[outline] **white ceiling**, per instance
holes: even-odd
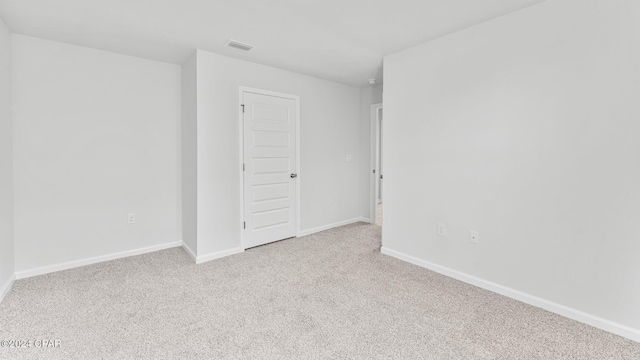
[[[381,79],[383,56],[520,9],[545,0],[101,0],[0,0],[0,15],[15,33],[22,34],[162,61],[180,64],[197,48],[355,86],[366,86],[369,78]],[[224,46],[230,38],[257,46],[247,53]]]

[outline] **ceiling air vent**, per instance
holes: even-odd
[[[228,42],[226,45],[229,47],[245,51],[249,51],[253,49],[255,47],[254,46],[231,39]]]

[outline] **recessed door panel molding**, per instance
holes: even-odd
[[[241,89],[242,129],[241,133],[242,153],[243,211],[242,237],[244,249],[296,236],[298,231],[298,208],[299,204],[298,169],[298,147],[299,101],[297,97],[252,89]]]
[[[263,211],[257,212],[252,213],[253,220],[254,230],[258,230],[262,229],[269,228],[290,224],[291,217],[290,214],[290,210],[287,206],[286,208],[275,209],[271,209]]]
[[[287,148],[291,147],[291,137],[289,132],[285,131],[269,131],[259,130],[252,132],[252,145],[254,148],[261,147],[268,147]]]
[[[245,105],[251,108],[252,117],[251,122],[273,122],[277,123],[290,124],[292,114],[288,111],[291,109],[284,108],[276,104],[267,104],[259,103],[253,104],[245,103]]]
[[[254,204],[262,202],[278,200],[288,200],[290,195],[291,189],[291,185],[288,182],[284,183],[273,183],[261,185],[254,185],[252,189],[253,190],[252,195]]]
[[[290,163],[291,159],[288,157],[265,157],[263,158],[252,158],[250,162],[252,171],[252,175],[256,176],[265,175],[274,175],[283,174],[287,175],[291,173],[292,168]],[[260,151],[254,151],[254,153],[258,153]]]

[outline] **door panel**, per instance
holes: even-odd
[[[292,178],[291,174],[297,174],[296,163],[296,120],[297,112],[295,100],[273,96],[244,92],[243,97],[244,111],[243,115],[244,161],[245,166],[244,173],[244,247],[248,248],[296,236],[296,195],[297,177]]]
[[[378,202],[382,202],[383,192],[383,176],[384,172],[383,167],[383,118],[382,120],[383,113],[383,109],[379,109],[379,116],[380,117],[379,124],[379,152],[378,156],[379,160],[379,183]]]

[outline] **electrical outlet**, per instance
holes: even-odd
[[[330,197],[329,200],[329,204],[331,207],[334,203],[333,197]]]
[[[438,235],[443,237],[446,236],[446,225],[443,223],[438,223],[437,227]]]
[[[128,224],[134,224],[136,221],[136,214],[134,213],[129,213],[128,216]]]
[[[353,159],[353,156],[351,154],[347,154],[349,155],[346,155],[346,161],[347,163],[351,163]]]
[[[479,233],[476,231],[470,231],[470,242],[473,244],[479,244]]]

